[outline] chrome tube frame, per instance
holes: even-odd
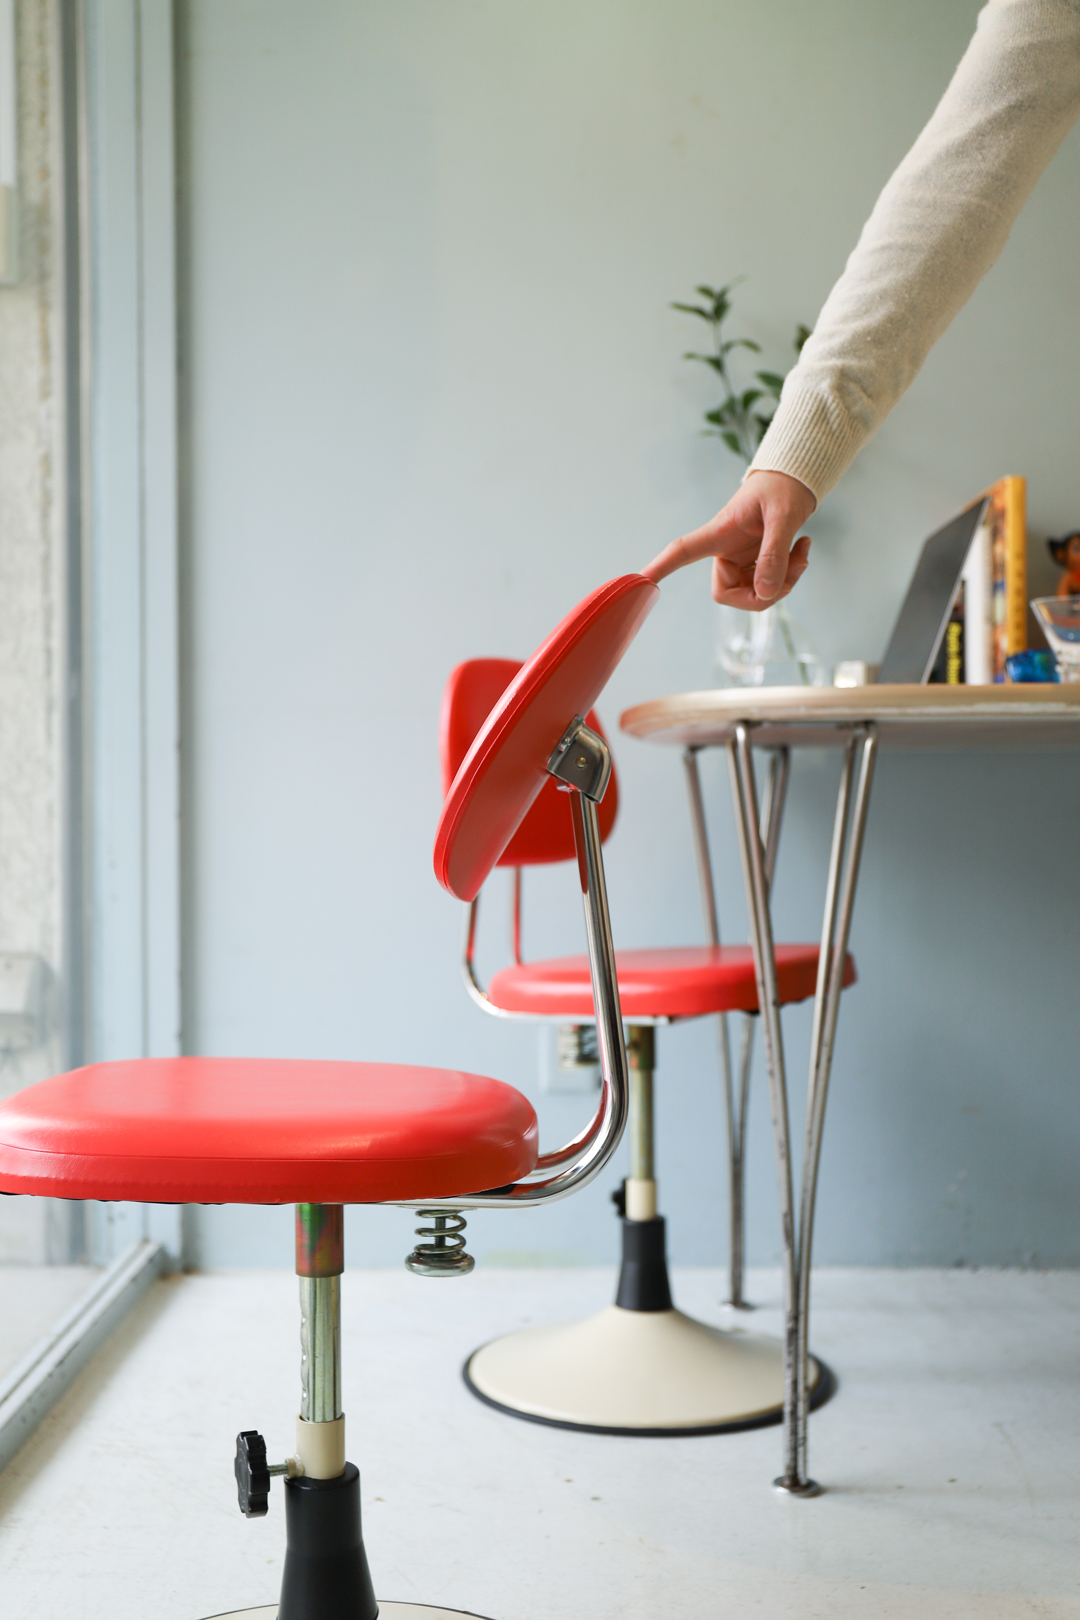
[[[480,899],[479,893],[466,907],[460,968],[464,984],[471,999],[484,1011],[494,1017],[510,1020],[536,1021],[531,1015],[514,1012],[499,1007],[492,1003],[478,977],[475,968],[475,948]],[[515,963],[520,964],[519,948],[520,944],[520,869],[514,869],[515,885],[515,908],[512,924],[512,947]]]
[[[480,897],[479,893],[466,907],[462,941],[462,954],[459,966],[465,986],[471,999],[484,1011],[491,1016],[505,1020],[539,1024],[544,1023],[562,1025],[569,1021],[565,1014],[543,1014],[508,1010],[495,1005],[490,999],[476,972],[475,963],[475,947],[479,913]],[[650,1017],[635,1015],[635,1021],[641,1025],[664,1026],[683,1021],[680,1015]],[[595,1016],[575,1015],[572,1021],[579,1024],[591,1024],[596,1022]],[[521,957],[515,953],[514,960],[516,965],[521,965]],[[520,877],[520,869],[515,869],[515,877]]]
[[[528,1207],[561,1199],[587,1185],[604,1169],[618,1145],[627,1124],[629,1088],[628,1067],[608,905],[597,807],[610,775],[610,754],[606,742],[579,717],[570,725],[548,763],[550,773],[564,781],[564,770],[587,758],[593,769],[582,791],[570,783],[570,799],[596,1017],[602,1092],[594,1119],[568,1144],[539,1158],[533,1174],[518,1183],[456,1197],[422,1199],[424,1210]],[[471,971],[471,947],[475,933],[476,900],[472,901],[466,926],[466,963]],[[392,1200],[399,1207],[414,1208],[417,1201]]]
[[[522,869],[516,866],[513,871],[511,942],[512,959],[515,965],[522,965],[521,942],[522,888]]]
[[[733,1086],[729,1029],[726,1014],[718,1014],[718,1042],[727,1131],[729,1166],[729,1297],[727,1303],[736,1309],[752,1309],[744,1297],[745,1247],[745,1151],[755,1023],[755,1014],[743,1014],[741,1022],[738,1087]],[[718,915],[696,748],[688,748],[683,755],[704,920],[710,944],[720,946]],[[766,883],[771,886],[777,853],[789,775],[790,749],[784,747],[771,751],[770,769],[761,814],[761,836],[765,849]]]
[[[480,894],[467,905],[465,917],[461,969],[464,982],[470,997],[485,1011],[494,1016],[509,1017],[513,1015],[493,1005],[476,975],[474,961],[476,931],[479,911]]]
[[[821,1489],[807,1474],[807,1422],[809,1407],[809,1348],[810,1267],[818,1167],[837,1018],[877,749],[876,728],[871,724],[856,730],[845,748],[830,857],[812,1036],[799,1222],[795,1224],[787,1089],[771,924],[767,838],[763,847],[757,810],[751,726],[740,723],[727,747],[748,904],[760,1009],[763,1015],[777,1166],[784,1259],[784,1471],[775,1484],[787,1493],[810,1496]],[[852,786],[857,758],[862,763],[852,812]]]

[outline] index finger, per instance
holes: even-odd
[[[720,521],[722,514],[703,526],[670,542],[641,573],[656,583],[686,565],[715,555],[718,543],[733,533],[746,539],[743,529],[729,518]]]

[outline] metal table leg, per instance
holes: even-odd
[[[796,1224],[786,1079],[771,920],[767,850],[762,843],[752,751],[752,726],[740,723],[728,747],[733,796],[746,888],[760,1012],[763,1023],[776,1154],[784,1265],[785,1355],[784,1468],[775,1485],[794,1495],[815,1495],[821,1489],[807,1474],[808,1354],[811,1253],[817,1176],[837,1017],[877,747],[876,729],[872,724],[854,730],[844,750],[828,876],[812,1034],[799,1218]]]
[[[721,1081],[724,1095],[729,1163],[729,1306],[747,1310],[754,1308],[744,1298],[745,1238],[745,1150],[749,1091],[756,1014],[744,1014],[741,1019],[738,1087],[733,1085],[729,1031],[725,1013],[717,1018]],[[696,747],[683,753],[705,926],[710,944],[720,946],[720,934]],[[790,750],[786,747],[771,751],[770,767],[761,817],[761,836],[765,849],[766,882],[771,884],[778,846],[789,772]]]

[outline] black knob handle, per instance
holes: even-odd
[[[270,1484],[265,1439],[256,1431],[244,1431],[238,1434],[234,1467],[240,1509],[246,1517],[263,1516],[267,1513]]]

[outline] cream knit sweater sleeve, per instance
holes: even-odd
[[[830,490],[915,377],[929,351],[1000,254],[1016,216],[1080,112],[1080,0],[991,0],[979,14],[975,35],[933,116],[885,187],[784,388],[780,404],[750,469],[779,470],[801,480],[819,500]]]

